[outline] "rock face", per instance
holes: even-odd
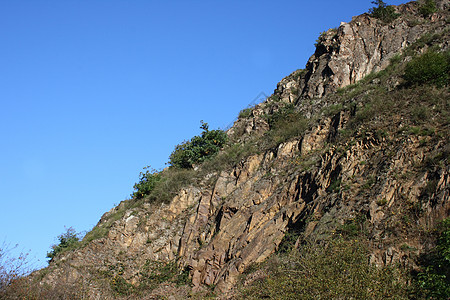
[[[141,266],[148,260],[171,261],[178,257],[180,265],[189,269],[194,286],[215,285],[220,291],[225,292],[232,288],[239,276],[250,264],[263,261],[276,250],[288,230],[302,227],[306,219],[314,219],[305,230],[306,234],[330,230],[363,212],[370,221],[374,235],[380,235],[384,225],[395,210],[404,195],[409,197],[408,201],[413,204],[421,203],[421,192],[426,186],[428,177],[434,176],[437,183],[432,201],[423,204],[427,214],[419,220],[421,226],[432,229],[436,222],[449,214],[450,208],[449,196],[450,178],[448,165],[437,174],[423,173],[421,178],[399,179],[397,175],[406,172],[437,149],[423,149],[418,139],[404,138],[388,144],[386,140],[370,137],[354,145],[348,144],[348,150],[330,149],[317,155],[316,151],[324,146],[331,134],[345,122],[345,116],[340,116],[342,121],[325,120],[301,139],[281,144],[277,149],[247,158],[229,172],[222,172],[213,187],[201,189],[193,188],[183,189],[170,204],[152,208],[148,206],[128,210],[125,215],[114,223],[106,238],[95,240],[83,249],[77,250],[59,259],[58,264],[67,267],[54,269],[48,280],[64,275],[74,280],[82,278],[90,268],[109,270],[111,266],[122,264],[126,266],[124,276],[131,283],[139,282]],[[373,253],[372,262],[381,265],[397,262],[404,254],[395,243],[379,236],[373,239],[377,250]],[[385,162],[385,152],[387,150],[399,150]],[[374,180],[371,192],[366,186],[369,177]],[[337,181],[351,185],[333,187]],[[297,158],[301,156],[309,158],[300,164]],[[437,151],[447,151],[442,144]]]
[[[123,203],[103,216],[97,228],[109,227],[106,237],[93,240],[84,247],[65,254],[50,265],[43,281],[51,284],[61,277],[69,281],[81,281],[91,292],[92,297],[105,297],[111,291],[100,286],[94,275],[105,271],[112,276],[119,274],[129,283],[136,284],[141,280],[143,266],[150,261],[167,262],[176,261],[180,268],[188,270],[194,286],[210,285],[223,292],[230,291],[240,275],[250,264],[263,261],[277,249],[288,231],[301,230],[305,235],[329,233],[346,221],[362,215],[369,221],[373,244],[372,262],[379,265],[410,260],[409,256],[401,250],[398,239],[386,238],[385,233],[394,215],[406,201],[412,205],[420,205],[425,214],[418,217],[416,225],[431,229],[437,221],[449,215],[450,208],[449,195],[450,181],[448,164],[437,169],[420,171],[420,176],[408,176],[408,171],[437,153],[449,153],[448,145],[442,142],[426,145],[417,137],[401,135],[389,138],[367,132],[339,147],[330,145],[338,131],[348,123],[351,113],[342,111],[330,116],[323,116],[303,135],[280,144],[277,148],[249,156],[233,167],[207,176],[199,185],[182,188],[169,204],[146,203],[137,207],[127,206]],[[298,104],[308,114],[314,114],[314,102],[309,107],[305,101],[313,97],[319,102],[338,88],[354,83],[371,72],[385,68],[393,56],[431,29],[444,28],[447,11],[441,11],[419,25],[411,19],[417,14],[417,4],[409,3],[396,8],[403,16],[387,25],[365,14],[359,16],[322,36],[313,55],[309,60],[305,70],[296,71],[279,83],[273,97],[264,103],[255,107],[250,118],[238,120],[231,132],[236,133],[237,128],[245,128],[241,135],[258,136],[268,130],[269,126],[262,116],[277,110],[277,102]],[[434,188],[424,198],[424,193],[431,180]],[[402,127],[402,118],[391,120],[394,125]],[[438,1],[441,7],[448,7],[448,1]],[[216,176],[217,180],[210,184],[210,176]],[[419,243],[411,235],[411,243]]]
[[[384,69],[389,64],[390,59],[427,32],[437,27],[445,27],[446,21],[442,15],[435,15],[431,23],[417,22],[418,6],[417,2],[412,2],[396,7],[401,16],[389,24],[385,24],[381,21],[372,17],[367,13],[354,17],[350,23],[343,23],[337,28],[331,29],[321,35],[317,41],[315,53],[309,59],[304,70],[296,71],[279,83],[275,92],[284,101],[292,103],[304,98],[319,98],[340,88],[356,82],[371,73]],[[448,0],[437,1],[438,6],[448,10]]]
[[[348,23],[343,23],[337,28],[331,29],[321,34],[317,41],[315,53],[310,57],[304,69],[299,69],[283,79],[278,83],[273,95],[264,103],[254,106],[252,118],[239,119],[231,130],[233,134],[237,128],[245,128],[244,133],[260,134],[268,129],[268,124],[261,116],[273,112],[274,106],[267,103],[280,101],[286,103],[292,103],[300,106],[306,117],[311,117],[314,113],[314,104],[324,105],[319,103],[324,96],[334,92],[338,89],[354,83],[371,73],[379,71],[388,66],[392,58],[425,34],[447,26],[446,14],[442,12],[448,11],[449,5],[449,0],[438,0],[436,5],[442,9],[440,14],[435,14],[427,20],[418,18],[418,2],[412,2],[396,7],[396,10],[401,16],[389,24],[385,24],[381,21],[372,17],[367,13],[355,17]],[[446,43],[441,47],[448,48],[450,44]]]

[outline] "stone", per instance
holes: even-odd
[[[234,286],[240,275],[253,263],[262,262],[275,252],[288,231],[298,225],[306,236],[319,238],[328,237],[347,221],[361,215],[369,219],[374,243],[369,260],[376,265],[391,264],[401,261],[399,246],[393,240],[382,245],[381,238],[387,234],[384,229],[393,218],[395,208],[405,201],[403,195],[408,195],[408,203],[418,204],[423,190],[432,179],[436,184],[434,201],[423,204],[424,216],[418,219],[419,226],[430,228],[450,212],[449,191],[450,180],[448,164],[438,173],[427,172],[410,179],[401,179],[402,175],[419,164],[434,151],[444,151],[445,145],[421,146],[417,138],[401,139],[376,139],[367,132],[367,137],[345,145],[345,150],[328,145],[350,118],[350,112],[340,112],[333,116],[318,115],[317,121],[301,136],[288,140],[269,150],[246,157],[231,168],[207,175],[201,183],[180,189],[169,203],[148,203],[130,209],[120,215],[130,202],[125,201],[103,215],[97,227],[108,226],[108,236],[89,242],[83,247],[68,253],[51,263],[43,283],[55,284],[60,277],[93,285],[92,291],[100,288],[95,278],[100,271],[112,270],[119,265],[123,267],[125,280],[137,284],[142,266],[151,261],[166,263],[176,261],[180,269],[188,269],[195,290],[201,290],[203,285],[216,286],[217,290],[225,294]],[[416,13],[417,8],[412,2],[398,8],[407,16],[395,20],[392,26],[382,24],[365,13],[323,34],[304,71],[299,69],[279,82],[272,98],[256,106],[250,116],[237,120],[228,135],[240,132],[239,143],[262,135],[270,128],[265,115],[273,113],[285,105],[295,105],[308,118],[330,105],[324,98],[340,88],[352,84],[371,72],[384,69],[392,57],[432,28],[442,26],[446,19],[439,15],[422,26],[410,26],[405,18]],[[374,178],[374,188],[366,189],[368,178]],[[385,149],[397,149],[389,156],[384,153]],[[446,8],[449,2],[440,0],[439,5]],[[297,158],[303,163],[313,161],[306,167],[298,163]]]

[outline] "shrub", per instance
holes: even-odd
[[[0,292],[0,299],[5,300],[27,299],[28,300],[54,299],[67,300],[88,299],[88,290],[80,285],[82,284],[70,283],[64,280],[59,280],[52,286],[33,281],[26,277],[22,277],[15,280],[4,290]]]
[[[448,84],[450,68],[450,57],[449,52],[443,53],[429,51],[422,55],[417,57],[416,57],[407,64],[403,78],[405,79],[406,85],[410,85],[433,84],[439,87],[441,87]]]
[[[241,161],[242,159],[258,152],[254,141],[249,141],[245,143],[235,143],[227,146],[219,153],[215,157],[210,160],[206,161],[202,166],[202,171],[209,173],[220,171],[224,169],[231,168]]]
[[[252,114],[252,108],[248,108],[241,110],[239,113],[239,114],[238,118],[242,119],[243,117],[244,119],[250,117]]]
[[[344,107],[342,107],[344,106],[340,103],[336,104],[333,104],[322,109],[322,111],[325,116],[329,116],[332,117],[336,115],[338,113],[342,111]]]
[[[247,299],[382,299],[391,298],[398,299],[407,298],[407,291],[405,285],[402,281],[403,275],[398,269],[386,267],[380,268],[370,265],[368,258],[369,252],[365,243],[355,240],[334,239],[325,244],[319,244],[312,242],[307,242],[298,249],[293,249],[288,253],[275,256],[266,263],[266,271],[264,277],[256,280],[242,291],[242,298]]]
[[[140,289],[152,289],[156,288],[159,284],[164,283],[174,283],[178,286],[184,285],[188,285],[190,283],[189,276],[189,270],[186,268],[182,270],[179,269],[175,261],[168,262],[164,262],[149,260],[147,260],[139,273],[140,277]]]
[[[161,180],[161,174],[155,170],[153,168],[150,172],[148,167],[143,168],[148,170],[144,171],[146,172],[141,172],[139,182],[134,185],[135,192],[133,192],[132,197],[136,199],[142,199],[145,195],[149,195],[153,189],[154,189],[156,184]]]
[[[8,289],[11,283],[17,280],[31,272],[28,259],[28,254],[21,253],[15,256],[12,252],[18,247],[16,246],[11,248],[4,242],[0,247],[0,299],[3,299],[2,296]]]
[[[410,45],[405,49],[404,54],[408,56],[411,56],[418,52],[426,46],[432,46],[442,42],[446,41],[445,38],[446,30],[444,30],[439,32],[435,33],[428,32],[424,34],[418,39]]]
[[[180,189],[195,182],[198,177],[199,173],[191,169],[173,168],[169,168],[161,172],[161,180],[156,183],[153,189],[150,193],[145,199],[154,202],[162,202],[167,203],[171,201],[174,196],[178,193]]]
[[[377,7],[372,7],[374,8],[369,9],[369,13],[370,13],[372,17],[379,19],[385,23],[389,23],[391,22],[400,16],[400,14],[396,13],[394,7],[392,6],[388,6],[384,1],[380,0],[376,0],[371,3],[377,5]]]
[[[336,29],[338,28],[332,28],[327,31],[325,31],[321,32],[314,45],[317,47],[320,43],[323,43],[326,39],[326,35],[327,37],[328,32],[332,32],[332,33],[336,34],[338,30]]]
[[[32,262],[28,258],[28,254],[24,253],[14,254],[17,246],[11,248],[4,243],[0,247],[0,299],[5,300],[25,299],[29,300],[52,299],[69,299],[73,300],[80,299],[88,299],[88,295],[86,290],[82,285],[74,283],[70,285],[66,280],[59,278],[55,280],[51,286],[40,281],[48,273],[49,269],[45,268],[38,271],[34,271],[30,276],[28,276],[33,270]]]
[[[436,12],[437,10],[436,4],[434,0],[425,0],[421,6],[420,5],[419,10],[420,14],[424,17],[427,17],[432,14]]]
[[[324,42],[324,41],[326,37],[326,33],[328,32],[324,31],[322,32],[321,32],[319,36],[316,40],[314,45],[317,47],[320,43]]]
[[[266,132],[261,142],[259,150],[266,150],[275,147],[291,138],[300,136],[305,132],[309,125],[308,121],[301,112],[296,110],[293,104],[287,104],[287,105],[280,107],[279,110],[270,115],[266,115],[266,119],[269,125],[270,129],[268,132]]]
[[[439,225],[437,230],[438,236],[436,246],[428,253],[424,257],[423,271],[418,274],[417,278],[417,282],[420,294],[430,299],[447,299],[448,295],[450,295],[450,218],[447,218]]]
[[[350,239],[358,236],[362,237],[363,235],[367,234],[367,218],[364,213],[359,213],[356,217],[349,219],[345,220],[344,224],[343,224],[337,228],[336,232],[343,236],[345,238],[346,238]]]
[[[51,246],[52,249],[53,250],[47,253],[47,259],[48,257],[50,262],[51,261],[59,254],[67,250],[69,250],[75,248],[79,243],[79,239],[78,235],[80,235],[71,227],[69,227],[66,231],[66,232],[58,236],[59,244]]]
[[[198,164],[204,161],[208,158],[216,154],[223,146],[227,140],[227,134],[222,130],[209,130],[208,124],[202,122],[201,128],[203,131],[201,135],[193,137],[191,140],[176,146],[169,159],[169,164],[175,167],[188,169],[193,167],[194,164]]]

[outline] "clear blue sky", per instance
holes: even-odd
[[[212,129],[229,125],[241,110],[261,92],[271,95],[277,82],[295,70],[303,67],[314,50],[314,43],[320,32],[339,25],[341,21],[350,21],[351,17],[366,12],[372,5],[370,1],[352,0],[302,1],[298,0],[258,1],[234,0],[212,1],[91,0],[87,1],[1,0],[0,5],[0,210],[0,242],[19,244],[19,248],[28,251],[38,266],[46,265],[45,255],[64,228],[72,226],[78,231],[90,230],[104,213],[129,196],[142,168],[148,165],[158,169],[164,167],[175,145],[200,133],[200,120],[207,121]],[[388,1],[389,4],[399,4],[404,1]]]

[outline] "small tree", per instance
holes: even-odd
[[[372,17],[379,19],[385,23],[389,23],[391,22],[400,16],[400,14],[396,13],[394,7],[392,6],[388,6],[384,1],[380,0],[376,0],[371,2],[373,4],[377,6],[370,9],[369,8],[369,13],[370,13]]]
[[[59,244],[57,245],[52,245],[52,251],[48,252],[47,254],[47,258],[49,258],[49,262],[51,262],[58,254],[67,250],[75,248],[79,241],[78,233],[76,233],[75,229],[71,227],[69,227],[66,231],[66,232],[58,236]]]
[[[140,173],[140,177],[139,182],[134,185],[134,187],[135,191],[133,192],[132,197],[136,199],[142,199],[145,195],[149,195],[153,189],[154,189],[156,184],[161,180],[161,173],[155,170],[156,169],[151,169],[151,171],[149,171],[150,167],[148,165],[146,168],[145,166],[146,171]]]
[[[29,265],[28,257],[28,253],[20,253],[16,255],[12,253],[18,246],[11,247],[4,242],[0,247],[0,297],[1,299],[1,294],[13,280],[16,280],[29,273],[31,269]]]
[[[209,130],[208,124],[201,121],[201,128],[203,131],[201,135],[193,137],[191,140],[176,146],[175,149],[170,156],[169,163],[171,166],[188,169],[193,167],[193,165],[201,163],[217,153],[227,141],[227,134],[222,130]]]

